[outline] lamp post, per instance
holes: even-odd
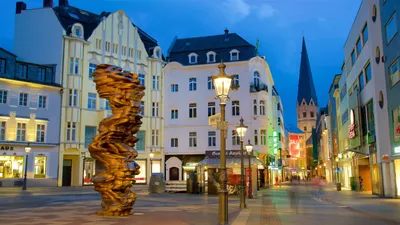
[[[232,81],[232,77],[225,74],[226,65],[221,61],[218,67],[219,69],[219,74],[213,76],[213,81],[215,88],[216,93],[216,97],[220,99],[220,110],[221,118],[219,124],[216,125],[220,131],[220,157],[219,180],[220,184],[219,189],[219,224],[223,225],[228,224],[228,198],[227,183],[226,160],[226,137],[227,123],[225,120],[225,111],[226,103],[229,98],[228,96],[230,88]]]
[[[25,148],[26,157],[25,158],[25,166],[24,181],[22,190],[26,190],[27,188],[27,172],[28,158],[28,154],[31,150],[30,144],[28,141],[28,144]]]
[[[244,138],[248,128],[249,127],[245,126],[243,122],[245,121],[241,117],[239,126],[237,126],[236,130],[237,134],[240,138],[240,142],[241,164],[241,183],[240,204],[240,208],[242,209],[246,208],[245,198],[246,192],[245,181],[245,177],[244,158],[244,153],[243,138]]]
[[[249,178],[249,197],[247,198],[251,199],[253,198],[252,189],[252,175],[251,164],[251,160],[253,145],[251,145],[250,140],[248,140],[248,144],[244,147],[246,147],[247,154],[248,152],[249,166],[249,175],[250,173]]]
[[[150,163],[150,176],[152,176],[152,162],[154,157],[154,153],[152,151],[149,153]]]

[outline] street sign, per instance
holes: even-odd
[[[221,118],[221,114],[219,113],[208,117],[208,125],[211,126],[216,127],[217,125],[219,121],[220,123]]]

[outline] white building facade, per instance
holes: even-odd
[[[387,107],[384,107],[383,103],[387,102],[384,63],[380,57],[382,49],[382,28],[380,15],[376,13],[379,9],[379,0],[363,1],[362,2],[344,47],[345,64],[344,68],[345,80],[346,86],[340,85],[340,89],[347,86],[348,107],[343,108],[342,120],[344,144],[341,154],[343,159],[351,159],[348,163],[352,170],[348,176],[343,177],[346,183],[354,176],[357,188],[359,188],[359,177],[363,178],[364,189],[378,195],[384,194],[388,196],[393,195],[393,191],[387,189],[392,186],[393,175],[388,164],[381,158],[385,155],[390,155],[391,143],[389,137],[389,123]]]
[[[175,39],[169,50],[169,62],[164,69],[165,73],[164,91],[165,109],[164,113],[165,123],[165,132],[164,143],[166,180],[185,180],[189,172],[194,170],[198,162],[205,158],[205,152],[214,150],[219,151],[220,142],[219,131],[208,125],[208,118],[220,112],[219,102],[215,97],[215,92],[211,77],[218,74],[218,65],[222,60],[226,66],[226,73],[233,76],[232,87],[229,95],[230,99],[226,106],[226,120],[230,126],[227,131],[226,150],[240,150],[240,139],[236,134],[235,130],[239,123],[240,118],[244,118],[244,123],[248,128],[244,141],[244,145],[250,141],[254,146],[254,154],[265,163],[269,155],[275,157],[273,150],[268,148],[268,137],[272,135],[272,120],[278,121],[272,116],[275,114],[277,105],[273,104],[272,91],[274,84],[270,70],[266,60],[256,54],[255,47],[236,34],[225,30],[224,35],[179,39]],[[260,168],[259,179],[266,183],[266,170]]]

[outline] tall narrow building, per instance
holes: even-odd
[[[301,57],[300,70],[299,80],[298,87],[298,92],[296,104],[298,123],[298,128],[302,130],[305,134],[305,138],[306,140],[311,136],[312,130],[316,125],[316,115],[318,108],[318,103],[315,89],[313,81],[311,69],[304,37],[303,36]]]

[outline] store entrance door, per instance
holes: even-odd
[[[64,159],[63,162],[63,173],[62,182],[62,186],[71,186],[71,182],[72,166],[72,160],[70,159]]]

